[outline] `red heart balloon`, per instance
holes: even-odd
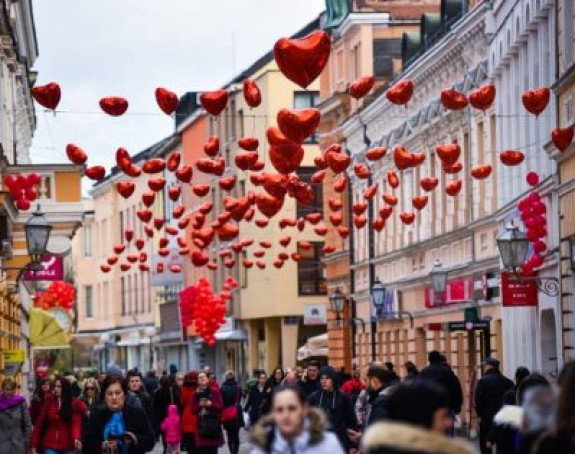
[[[387,193],[384,193],[382,196],[383,199],[388,205],[393,206],[397,205],[398,201],[398,199],[395,195]]]
[[[147,223],[151,220],[153,213],[149,210],[145,209],[141,209],[136,212],[137,217],[139,218],[141,222]]]
[[[365,226],[367,222],[367,218],[365,216],[359,215],[354,215],[353,217],[353,221],[356,228],[356,229],[360,229],[364,227]]]
[[[461,154],[461,150],[458,144],[445,144],[436,146],[436,152],[442,163],[444,167],[448,167],[454,165],[458,160]]]
[[[338,193],[342,193],[346,189],[347,185],[347,179],[344,175],[334,182],[333,187],[334,191]]]
[[[256,151],[259,146],[259,140],[256,138],[249,137],[245,137],[238,140],[238,146],[244,150],[249,151]]]
[[[111,271],[111,267],[109,265],[105,264],[101,264],[100,267],[100,268],[103,273],[107,273]]]
[[[167,167],[170,172],[175,172],[178,168],[180,164],[181,160],[181,154],[178,152],[172,152],[168,157],[166,164]]]
[[[398,105],[403,105],[408,103],[411,98],[413,94],[414,89],[414,85],[412,81],[408,79],[399,81],[387,90],[385,94],[388,100],[392,103]]]
[[[394,162],[398,170],[404,170],[408,168],[416,166],[416,158],[413,153],[408,152],[403,146],[398,145],[394,147],[394,151],[393,156]]]
[[[235,157],[235,163],[238,168],[244,171],[248,170],[258,159],[259,156],[257,152],[245,151],[247,152],[238,152]]]
[[[45,108],[55,110],[59,103],[61,98],[61,90],[59,84],[54,82],[52,82],[45,85],[32,88],[31,93],[33,98],[41,105]]]
[[[361,179],[367,179],[371,174],[371,172],[368,166],[364,164],[359,163],[354,165],[354,172],[357,177]]]
[[[324,181],[325,175],[325,170],[319,170],[312,175],[310,180],[312,184],[320,184]]]
[[[384,157],[387,151],[387,147],[376,147],[367,151],[365,155],[367,160],[371,161],[375,161],[380,159]]]
[[[345,171],[348,167],[351,161],[351,157],[346,154],[342,153],[331,153],[326,155],[327,162],[329,166],[333,173],[337,174]]]
[[[352,83],[350,84],[349,89],[349,95],[356,99],[361,99],[369,93],[373,87],[375,83],[375,78],[372,76],[362,76]]]
[[[372,221],[372,227],[375,231],[380,232],[382,231],[385,226],[385,222],[384,220],[380,218],[377,218]]]
[[[491,174],[492,170],[492,166],[488,164],[480,164],[482,165],[477,165],[473,167],[472,168],[470,174],[471,172],[472,177],[476,179],[481,180],[488,178]]]
[[[288,79],[305,89],[318,77],[325,66],[328,62],[331,48],[331,41],[329,35],[324,31],[315,31],[304,37],[292,39],[282,38],[275,43],[274,48],[274,56],[280,70]]]
[[[191,257],[192,264],[196,267],[201,267],[205,265],[209,262],[209,256],[199,251],[193,251]]]
[[[66,148],[66,153],[69,160],[74,164],[79,165],[84,165],[87,160],[87,154],[79,147],[74,144],[68,144]]]
[[[537,88],[539,89],[524,92],[522,96],[522,102],[526,110],[532,114],[537,116],[543,112],[547,106],[549,102],[550,98],[550,90],[546,87]]]
[[[125,98],[121,97],[111,96],[113,97],[106,97],[101,99],[99,103],[102,110],[106,113],[111,116],[121,116],[127,111],[128,107],[128,102]]]
[[[415,209],[421,210],[427,205],[428,201],[428,197],[424,195],[420,195],[418,196],[414,196],[412,199],[412,203]]]
[[[250,170],[255,171],[260,171],[264,169],[265,165],[266,164],[262,161],[258,159],[255,163],[250,166]]]
[[[135,189],[135,185],[133,182],[129,181],[121,181],[116,184],[116,188],[118,192],[123,198],[128,199],[133,193]]]
[[[235,185],[236,181],[236,177],[234,176],[227,176],[219,179],[219,184],[220,188],[226,191],[229,191],[233,189]]]
[[[349,235],[349,228],[344,226],[338,226],[337,229],[338,233],[342,239],[346,239]]]
[[[287,174],[294,172],[300,165],[304,157],[304,149],[298,144],[292,143],[288,145],[278,146],[270,146],[269,153],[270,160],[274,168],[280,173]]]
[[[102,166],[94,166],[87,168],[85,171],[85,175],[89,178],[93,180],[98,181],[102,180],[105,176],[105,168]]]
[[[388,205],[386,205],[379,210],[379,213],[382,219],[385,220],[389,218],[393,212],[393,207]]]
[[[496,93],[496,87],[492,84],[487,84],[474,91],[469,95],[469,103],[477,109],[485,111],[492,105],[495,99]]]
[[[407,225],[408,225],[412,224],[415,218],[415,214],[412,212],[403,212],[399,215],[401,222]]]
[[[119,169],[120,168],[124,172],[132,166],[132,161],[128,151],[124,148],[121,147],[117,149],[116,154],[116,163]]]
[[[332,213],[331,215],[330,213],[329,219],[330,223],[335,227],[340,226],[343,220],[343,217],[341,213]]]
[[[399,179],[397,175],[394,171],[391,170],[387,172],[387,180],[389,184],[392,188],[396,188],[398,187],[400,183]]]
[[[277,198],[272,196],[268,194],[257,194],[256,199],[256,203],[259,211],[267,217],[270,218],[276,215],[281,209],[283,205],[284,200],[281,198]]]
[[[250,79],[246,79],[243,84],[243,92],[244,98],[246,102],[249,106],[253,108],[258,107],[261,103],[261,93],[256,83]]]
[[[420,180],[420,184],[422,188],[423,189],[428,192],[434,189],[438,184],[438,179],[433,177],[425,177]]]
[[[171,200],[175,202],[176,201],[180,198],[181,192],[181,188],[179,184],[175,184],[168,189],[168,195]]]
[[[107,263],[111,266],[115,265],[117,263],[118,259],[118,257],[114,255],[115,256],[112,256],[107,259]]]
[[[191,179],[192,179],[193,171],[192,167],[188,165],[184,165],[177,170],[176,169],[175,175],[178,180],[184,183],[190,183]]]
[[[556,148],[562,152],[566,150],[571,144],[573,140],[574,132],[572,127],[568,127],[566,128],[562,128],[554,129],[551,133],[551,137],[552,141]]]
[[[151,190],[156,192],[160,191],[164,188],[166,183],[166,179],[162,177],[155,177],[157,178],[153,178],[148,181],[148,185]]]
[[[327,233],[328,232],[328,228],[325,226],[318,226],[314,228],[314,232],[318,235],[321,236],[325,236]]]
[[[443,89],[441,92],[441,102],[446,109],[453,110],[460,110],[466,107],[468,103],[467,97],[462,93],[454,89],[448,88],[450,89]]]
[[[164,88],[160,87],[155,90],[155,97],[158,105],[162,111],[168,115],[170,115],[176,110],[178,103],[178,96],[173,92]]]
[[[514,150],[508,150],[500,153],[499,157],[501,162],[505,165],[510,166],[515,166],[520,164],[524,159],[524,153],[520,151]]]
[[[335,198],[330,198],[328,201],[329,208],[333,211],[339,211],[343,207],[343,203],[339,199]]]
[[[443,169],[445,173],[450,174],[454,174],[458,173],[462,170],[463,166],[461,162],[459,161],[454,164],[450,166],[444,166]]]
[[[311,136],[315,131],[319,124],[321,116],[319,110],[314,108],[297,109],[292,109],[282,108],[277,115],[277,121],[279,128],[284,135],[291,140],[297,143],[303,143],[307,137]]]
[[[185,210],[185,206],[183,205],[178,205],[173,208],[172,213],[174,219],[179,219],[184,214]]]
[[[159,173],[164,171],[166,167],[165,161],[161,158],[153,158],[144,163],[142,167],[142,172],[149,174]]]
[[[210,186],[208,185],[202,184],[192,185],[192,190],[196,196],[201,197],[205,197],[203,196],[207,195],[210,190]]]
[[[214,157],[218,154],[220,147],[220,142],[218,137],[214,136],[210,137],[204,146],[204,153],[210,157]]]
[[[238,226],[229,222],[224,223],[216,232],[220,241],[230,241],[236,238],[239,234],[239,230]]]
[[[209,113],[215,116],[219,115],[225,108],[227,104],[229,96],[228,92],[225,90],[218,90],[211,92],[207,92],[200,95],[200,101],[205,110]]]
[[[456,196],[460,191],[462,187],[462,181],[460,180],[456,180],[449,183],[445,186],[445,191],[448,195],[452,196]]]
[[[360,202],[356,202],[352,205],[352,209],[355,215],[360,215],[364,213],[366,211],[367,207],[367,203],[362,201]]]
[[[155,198],[155,192],[149,191],[148,191],[142,194],[142,200],[143,202],[146,207],[150,207],[154,202]]]

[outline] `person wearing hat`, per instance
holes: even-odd
[[[480,448],[482,454],[492,454],[492,449],[487,443],[489,433],[491,430],[495,416],[501,408],[503,404],[503,398],[506,392],[514,388],[514,383],[500,372],[500,361],[491,356],[486,358],[483,364],[484,368],[484,376],[478,381],[475,392],[475,409],[480,421]]]
[[[350,397],[346,394],[340,391],[336,378],[336,372],[331,366],[326,366],[321,369],[319,374],[320,380],[320,389],[309,396],[308,401],[311,406],[321,409],[325,413],[330,424],[330,430],[335,433],[343,447],[345,452],[348,452],[351,447],[351,443],[348,431],[354,431],[358,430],[358,425],[353,405]]]

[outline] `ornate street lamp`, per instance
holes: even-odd
[[[501,234],[497,237],[497,243],[501,259],[505,270],[510,270],[513,274],[510,278],[511,282],[520,284],[524,284],[531,281],[535,282],[539,290],[550,296],[555,296],[559,295],[560,288],[558,278],[549,277],[527,276],[520,275],[519,272],[526,260],[529,248],[529,239],[512,221]]]
[[[345,297],[342,293],[338,287],[329,297],[331,308],[336,314],[338,321],[340,318],[340,314],[343,312],[345,303]]]
[[[31,259],[31,263],[29,267],[32,271],[37,271],[42,269],[40,264],[46,252],[48,242],[52,228],[46,219],[44,215],[40,210],[40,205],[38,205],[37,211],[32,213],[32,215],[25,225],[25,233],[26,237],[28,254]]]
[[[156,334],[157,332],[155,326],[150,326],[145,328],[144,332],[145,336],[149,339],[149,354],[150,368],[148,369],[152,370],[153,369],[154,359],[154,349],[153,338]]]
[[[439,259],[436,259],[434,263],[433,267],[429,274],[431,281],[432,287],[435,293],[442,294],[446,291],[448,272],[442,265]]]
[[[377,277],[370,290],[371,296],[378,318],[382,315],[385,298],[386,289],[382,282]]]

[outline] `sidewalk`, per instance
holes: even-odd
[[[250,454],[251,447],[248,442],[249,435],[243,428],[240,432],[240,437],[241,443],[240,450],[240,454]],[[152,454],[162,454],[162,444],[158,443],[155,448],[152,452]],[[219,450],[219,454],[229,454],[229,451],[226,445]]]

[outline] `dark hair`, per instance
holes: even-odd
[[[142,381],[143,379],[143,377],[140,371],[136,368],[129,370],[126,375],[127,380],[128,380],[132,377],[139,377]]]
[[[38,379],[34,397],[39,400],[43,401],[45,397],[45,394],[42,388],[43,385],[47,383],[51,386],[51,382],[49,378],[41,378],[39,379]]]
[[[312,360],[308,362],[307,367],[313,366],[318,368],[319,370],[320,366],[319,361],[316,360]]]
[[[184,378],[184,386],[197,386],[198,382],[198,371],[194,370],[187,373]]]
[[[395,422],[401,422],[430,429],[433,424],[434,415],[436,411],[442,408],[449,408],[449,398],[443,389],[434,383],[421,380],[416,380],[410,383],[404,383],[396,386],[388,397],[386,407],[388,419]]]
[[[162,375],[159,380],[159,386],[161,389],[165,389],[169,388],[170,384],[170,380],[168,376],[166,375]]]
[[[388,361],[384,363],[385,366],[388,370],[393,372],[395,367],[394,364]]]
[[[571,435],[573,441],[575,430],[575,362],[571,361],[565,365],[560,374],[558,379],[558,383],[560,387],[556,420],[556,431],[563,431]]]
[[[59,415],[62,419],[64,421],[68,423],[72,421],[72,404],[73,396],[72,387],[70,381],[64,377],[57,377],[53,383],[60,382],[61,386],[61,406],[59,411]]]
[[[404,365],[407,372],[410,373],[417,375],[419,372],[416,366],[413,362],[409,361],[406,361]]]
[[[307,399],[304,393],[300,387],[295,385],[289,384],[283,384],[275,388],[272,395],[272,408],[275,401],[275,397],[282,392],[289,391],[293,392],[296,396],[300,404],[303,406],[307,404]]]
[[[388,369],[383,367],[377,366],[370,366],[367,373],[367,378],[376,378],[384,384],[388,384],[394,381],[396,375]]]
[[[518,387],[524,379],[530,375],[530,372],[528,368],[521,366],[516,369],[515,375],[515,379]]]
[[[104,396],[108,388],[112,385],[118,383],[126,396],[128,392],[128,387],[126,379],[116,375],[110,375],[112,376],[107,376],[103,383],[102,388],[102,392]]]
[[[545,387],[549,387],[549,381],[542,375],[538,373],[532,373],[522,381],[518,388],[517,393],[517,401],[518,405],[522,405],[525,394],[528,389],[534,388],[540,386]]]
[[[442,360],[442,356],[439,351],[435,350],[432,351],[428,353],[428,360],[430,364],[440,364]]]

